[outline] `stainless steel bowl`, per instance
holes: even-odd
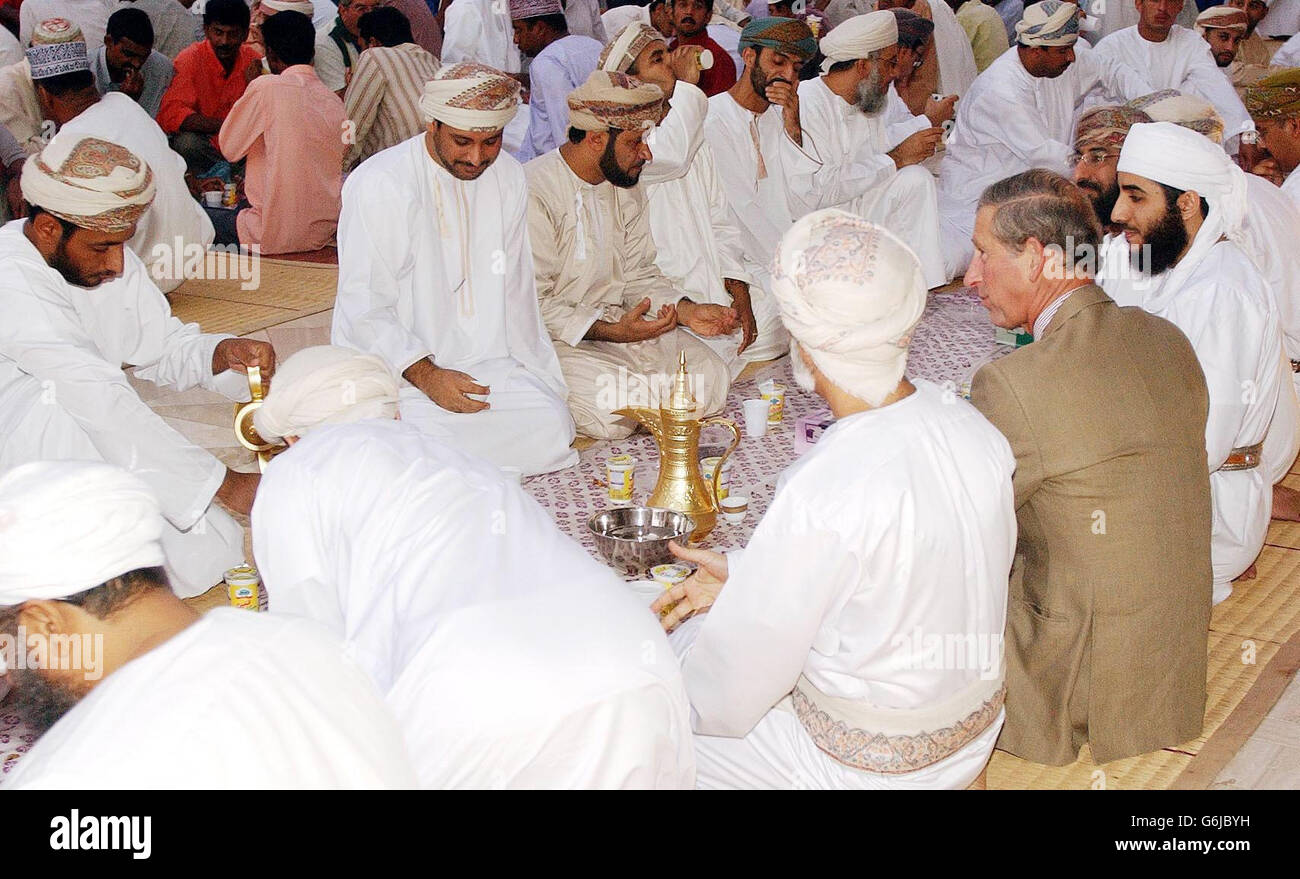
[[[653,566],[675,561],[667,545],[671,539],[684,544],[695,528],[695,524],[690,517],[680,512],[640,506],[607,509],[588,518],[588,526],[598,550],[610,565],[628,574],[643,573]]]

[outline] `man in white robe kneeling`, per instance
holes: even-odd
[[[815,173],[792,176],[789,185],[797,214],[821,207],[839,207],[883,226],[907,241],[919,257],[926,287],[938,287],[948,280],[941,251],[936,183],[933,176],[921,163],[933,156],[943,129],[927,125],[896,144],[891,136],[888,111],[899,52],[897,19],[892,11],[880,11],[852,17],[836,27],[819,45],[824,56],[821,75],[799,85],[800,117],[806,145],[822,163]]]
[[[679,668],[652,615],[616,577],[558,529],[540,506],[496,469],[397,420],[397,381],[380,359],[333,346],[303,349],[285,362],[265,403],[253,417],[263,437],[286,437],[292,447],[271,462],[252,514],[255,554],[273,610],[317,618],[342,637],[389,702],[401,725],[422,787],[520,787],[537,788],[690,787],[694,777],[689,712]]]
[[[137,367],[136,377],[181,391],[197,386],[248,400],[247,367],[257,365],[268,378],[275,368],[274,353],[269,343],[201,332],[197,324],[181,324],[139,258],[126,245],[156,193],[153,173],[146,163],[120,144],[68,132],[28,159],[20,182],[30,215],[0,228],[0,442],[0,470],[41,459],[90,459],[106,461],[137,473],[157,493],[167,524],[162,536],[171,583],[180,597],[196,596],[221,581],[223,572],[243,560],[243,529],[218,503],[239,514],[250,512],[259,476],[231,470],[207,451],[185,439],[142,401],[123,372],[123,363]]]
[[[40,461],[17,467],[0,477],[0,673],[12,678],[13,694],[7,705],[43,735],[5,779],[5,789],[128,789],[413,788],[415,780],[401,734],[378,693],[335,638],[310,620],[218,607],[201,615],[175,596],[167,583],[161,535],[167,527],[155,495],[142,480],[114,466],[94,461]]]
[[[564,403],[567,393],[554,348],[539,315],[527,225],[527,188],[521,164],[502,150],[502,132],[517,110],[520,86],[510,75],[468,62],[442,68],[426,86],[420,104],[429,130],[371,158],[350,175],[344,187],[339,230],[339,282],[331,341],[380,356],[403,377],[402,418],[450,445],[529,476],[561,469],[576,463],[573,422]]]
[[[829,209],[800,219],[781,241],[772,287],[793,340],[792,359],[799,385],[822,396],[838,419],[806,456],[782,474],[772,503],[744,550],[727,554],[674,546],[677,556],[700,564],[693,575],[654,603],[670,630],[687,616],[709,611],[674,635],[692,708],[700,787],[964,788],[979,780],[1003,723],[1002,639],[1016,530],[1011,477],[1015,463],[1008,442],[975,408],[937,385],[904,377],[909,338],[924,310],[926,290],[917,258],[895,235],[853,215]],[[961,645],[952,662],[934,663],[933,644]]]

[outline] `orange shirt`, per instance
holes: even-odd
[[[247,86],[245,71],[250,62],[260,59],[260,55],[246,44],[240,46],[238,56],[228,77],[206,38],[180,51],[174,62],[175,74],[168,89],[163,96],[157,118],[158,125],[169,135],[176,133],[187,118],[195,113],[224,120],[234,105],[244,93]],[[217,137],[213,135],[213,145],[217,145]]]
[[[347,147],[343,135],[345,117],[343,101],[321,82],[311,65],[293,65],[278,75],[263,75],[253,81],[225,119],[219,135],[220,147],[227,160],[236,161],[246,156],[245,195],[251,207],[239,212],[236,222],[241,245],[258,244],[265,255],[319,249],[334,241],[341,206],[342,160]]]

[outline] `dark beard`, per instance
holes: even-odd
[[[91,278],[83,274],[67,255],[66,244],[66,238],[60,240],[54,252],[48,261],[51,268],[55,269],[69,284],[89,289],[99,286],[103,281]]]
[[[1187,232],[1177,211],[1167,209],[1159,224],[1146,236],[1143,245],[1131,256],[1133,267],[1139,271],[1144,271],[1151,276],[1158,276],[1174,266],[1187,245]],[[1146,266],[1142,266],[1142,256],[1149,252],[1151,262]]]
[[[43,734],[49,729],[80,701],[79,695],[67,688],[48,679],[38,671],[31,669],[15,669],[10,672],[13,687],[8,702],[8,707],[14,711],[39,734]]]
[[[1110,218],[1120,192],[1117,180],[1107,191],[1102,191],[1097,184],[1089,180],[1084,180],[1075,184],[1080,188],[1085,190],[1092,202],[1098,219],[1104,226],[1110,224]]]
[[[758,96],[766,100],[766,88],[771,84],[777,82],[788,82],[781,77],[773,77],[769,79],[760,69],[756,63],[750,72],[750,85]]]
[[[606,147],[601,157],[599,165],[605,179],[615,186],[621,188],[633,188],[639,180],[639,173],[633,176],[618,166],[615,154],[616,139],[615,132],[611,130]]]

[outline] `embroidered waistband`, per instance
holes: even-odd
[[[976,707],[956,721],[935,729],[925,729],[911,734],[891,734],[863,729],[846,719],[834,717],[836,703],[844,702],[821,693],[803,676],[791,695],[795,712],[818,748],[841,763],[856,769],[883,774],[898,774],[912,772],[934,764],[955,753],[978,737],[995,721],[1004,703],[1006,690],[1002,681],[987,682],[997,689]]]

